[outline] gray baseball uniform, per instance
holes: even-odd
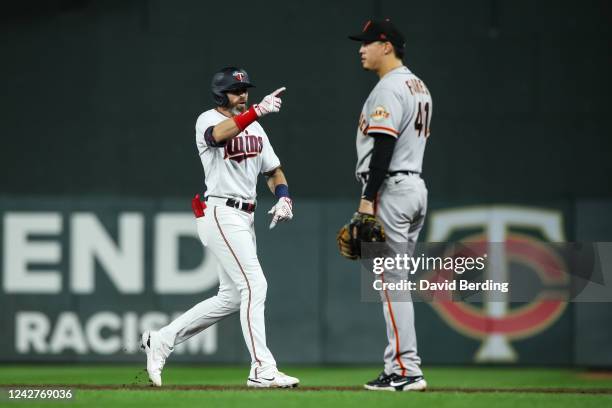
[[[397,138],[387,177],[380,189],[375,204],[377,218],[381,221],[385,229],[388,241],[392,243],[407,243],[407,255],[412,255],[420,231],[424,223],[427,205],[427,190],[424,182],[420,176],[426,141],[429,135],[432,112],[432,101],[430,93],[424,83],[405,66],[401,66],[385,74],[371,92],[364,105],[360,117],[356,143],[358,159],[356,169],[356,177],[365,185],[367,180],[363,175],[369,171],[370,160],[374,146],[373,133],[383,133]],[[385,373],[395,373],[404,376],[422,376],[417,348],[413,304],[409,301],[394,301],[394,294],[389,291],[381,291],[381,296],[389,343],[384,352]],[[388,281],[399,277],[387,276]],[[383,276],[393,272],[384,272]],[[404,292],[402,299],[406,299]]]

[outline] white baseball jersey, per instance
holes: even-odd
[[[249,374],[249,383],[259,384],[262,378],[274,378],[278,373],[275,360],[266,343],[265,320],[264,316],[267,282],[257,255],[254,221],[254,213],[227,206],[225,199],[211,198],[205,215],[196,219],[197,231],[203,245],[211,252],[218,263],[219,289],[216,295],[198,303],[159,331],[162,343],[172,348],[234,313],[240,310],[240,321],[245,342],[251,357],[251,368]],[[243,131],[223,145],[208,146],[205,139],[208,130],[228,118],[213,108],[201,114],[196,123],[196,143],[204,170],[207,187],[206,196],[229,197],[241,200],[255,200],[257,175],[276,169],[280,164],[265,132],[259,123],[253,122]]]
[[[364,104],[360,116],[356,142],[358,159],[356,169],[356,173],[358,180],[360,173],[368,172],[375,139],[367,135],[374,133],[382,133],[398,138],[389,167],[389,172],[402,171],[421,172],[426,141],[430,131],[429,126],[432,114],[432,101],[430,93],[424,83],[405,66],[401,66],[385,74],[373,89]]]
[[[256,120],[237,136],[227,141],[226,145],[219,147],[211,147],[206,144],[204,134],[207,128],[214,126],[228,118],[215,109],[211,109],[201,114],[198,118],[196,124],[196,143],[204,170],[207,188],[206,195],[235,198],[245,200],[254,200],[256,196],[256,188],[257,178],[260,173],[268,172],[280,166],[280,161],[273,149],[265,132],[260,124]]]

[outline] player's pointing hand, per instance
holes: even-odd
[[[286,90],[286,87],[281,87],[270,94],[264,97],[260,103],[253,106],[256,113],[259,118],[269,113],[275,112],[279,112],[281,107],[282,101],[278,95]]]
[[[282,87],[274,91],[271,95],[273,96],[277,96],[286,90],[286,87]]]

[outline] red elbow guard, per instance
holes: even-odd
[[[251,106],[247,111],[239,115],[232,117],[237,127],[242,131],[252,123],[258,119],[258,117],[253,106]]]

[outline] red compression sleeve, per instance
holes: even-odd
[[[247,111],[239,115],[232,117],[237,127],[242,131],[252,123],[258,119],[258,117],[253,106],[251,106]]]

